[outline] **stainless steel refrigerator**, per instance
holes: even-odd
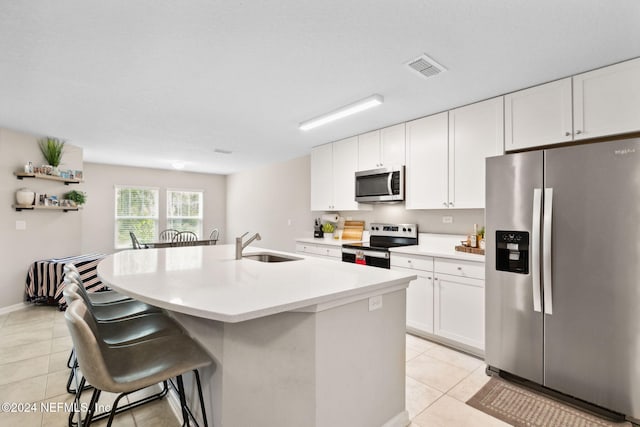
[[[486,224],[486,363],[492,370],[506,372],[640,421],[640,138],[635,138],[506,155],[487,159]]]

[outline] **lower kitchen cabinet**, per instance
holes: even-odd
[[[411,282],[407,290],[407,330],[430,339],[439,340],[449,345],[481,355],[484,349],[484,263],[480,262],[446,258],[391,253],[391,269],[415,274],[419,277]]]
[[[330,259],[338,261],[342,260],[341,246],[337,245],[326,244],[316,243],[310,243],[296,242],[296,253]]]
[[[436,274],[434,278],[434,334],[479,349],[484,350],[484,281],[482,280],[444,274]]]

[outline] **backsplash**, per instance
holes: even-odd
[[[347,211],[339,212],[340,216],[346,219],[364,220],[367,228],[371,222],[400,223],[417,223],[421,233],[456,234],[467,235],[473,231],[473,225],[477,223],[480,227],[485,224],[484,213],[484,209],[454,209],[432,210],[406,210],[404,204],[383,204],[379,205],[374,205],[373,211]],[[452,217],[452,223],[443,223],[443,217]]]

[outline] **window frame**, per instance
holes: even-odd
[[[131,249],[130,243],[123,245],[119,245],[118,239],[119,233],[118,220],[124,220],[138,219],[142,220],[149,219],[154,221],[153,241],[156,241],[158,237],[160,222],[160,189],[161,188],[141,185],[119,184],[114,185],[114,249]],[[118,216],[118,192],[123,189],[132,190],[143,190],[155,192],[155,216],[134,216],[130,215],[124,216]]]

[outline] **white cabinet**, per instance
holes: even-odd
[[[458,208],[484,208],[485,202],[485,158],[503,154],[504,146],[504,128],[503,97],[498,97],[449,111],[449,207]]]
[[[319,243],[296,242],[296,252],[301,254],[314,256],[324,258],[326,258],[342,262],[341,246],[337,245],[327,245]]]
[[[573,77],[574,104],[574,126],[575,132],[574,139],[581,139],[632,132],[640,130],[640,58],[577,75]]]
[[[484,268],[483,264],[436,258],[434,262],[434,334],[481,350],[484,350],[484,280],[469,276],[484,276]],[[454,275],[448,273],[458,273],[463,275]]]
[[[484,348],[484,263],[480,262],[416,255],[399,254],[394,252],[391,256],[391,269],[415,274],[419,277],[410,283],[407,289],[407,330],[436,340],[440,339],[451,345],[461,344],[460,348],[480,354]]]
[[[407,144],[406,169],[406,209],[440,209],[448,207],[448,112],[444,112],[409,122],[406,125]]]
[[[505,150],[509,151],[611,135],[640,131],[640,59],[636,59],[520,91],[505,96]]]
[[[313,148],[311,152],[311,211],[340,210],[372,210],[371,206],[358,204],[355,200],[355,175],[358,159],[358,141],[356,136]]]
[[[433,257],[409,257],[401,255],[392,254],[391,259],[391,269],[398,271],[415,274],[418,276],[416,280],[411,281],[407,289],[406,298],[407,326],[408,330],[419,333],[433,334],[434,330],[433,325],[433,303],[434,299],[433,286]]]
[[[501,97],[492,99],[420,119],[407,123],[406,209],[480,208],[484,208],[485,188],[485,158],[502,154],[503,150],[503,101]]]
[[[573,137],[572,102],[572,83],[571,78],[563,79],[517,92],[505,95],[504,99],[505,107],[505,151],[515,150],[549,144],[553,144],[571,141]]]
[[[405,123],[396,125],[363,134],[358,136],[358,170],[366,170],[384,167],[401,165],[405,165]]]

